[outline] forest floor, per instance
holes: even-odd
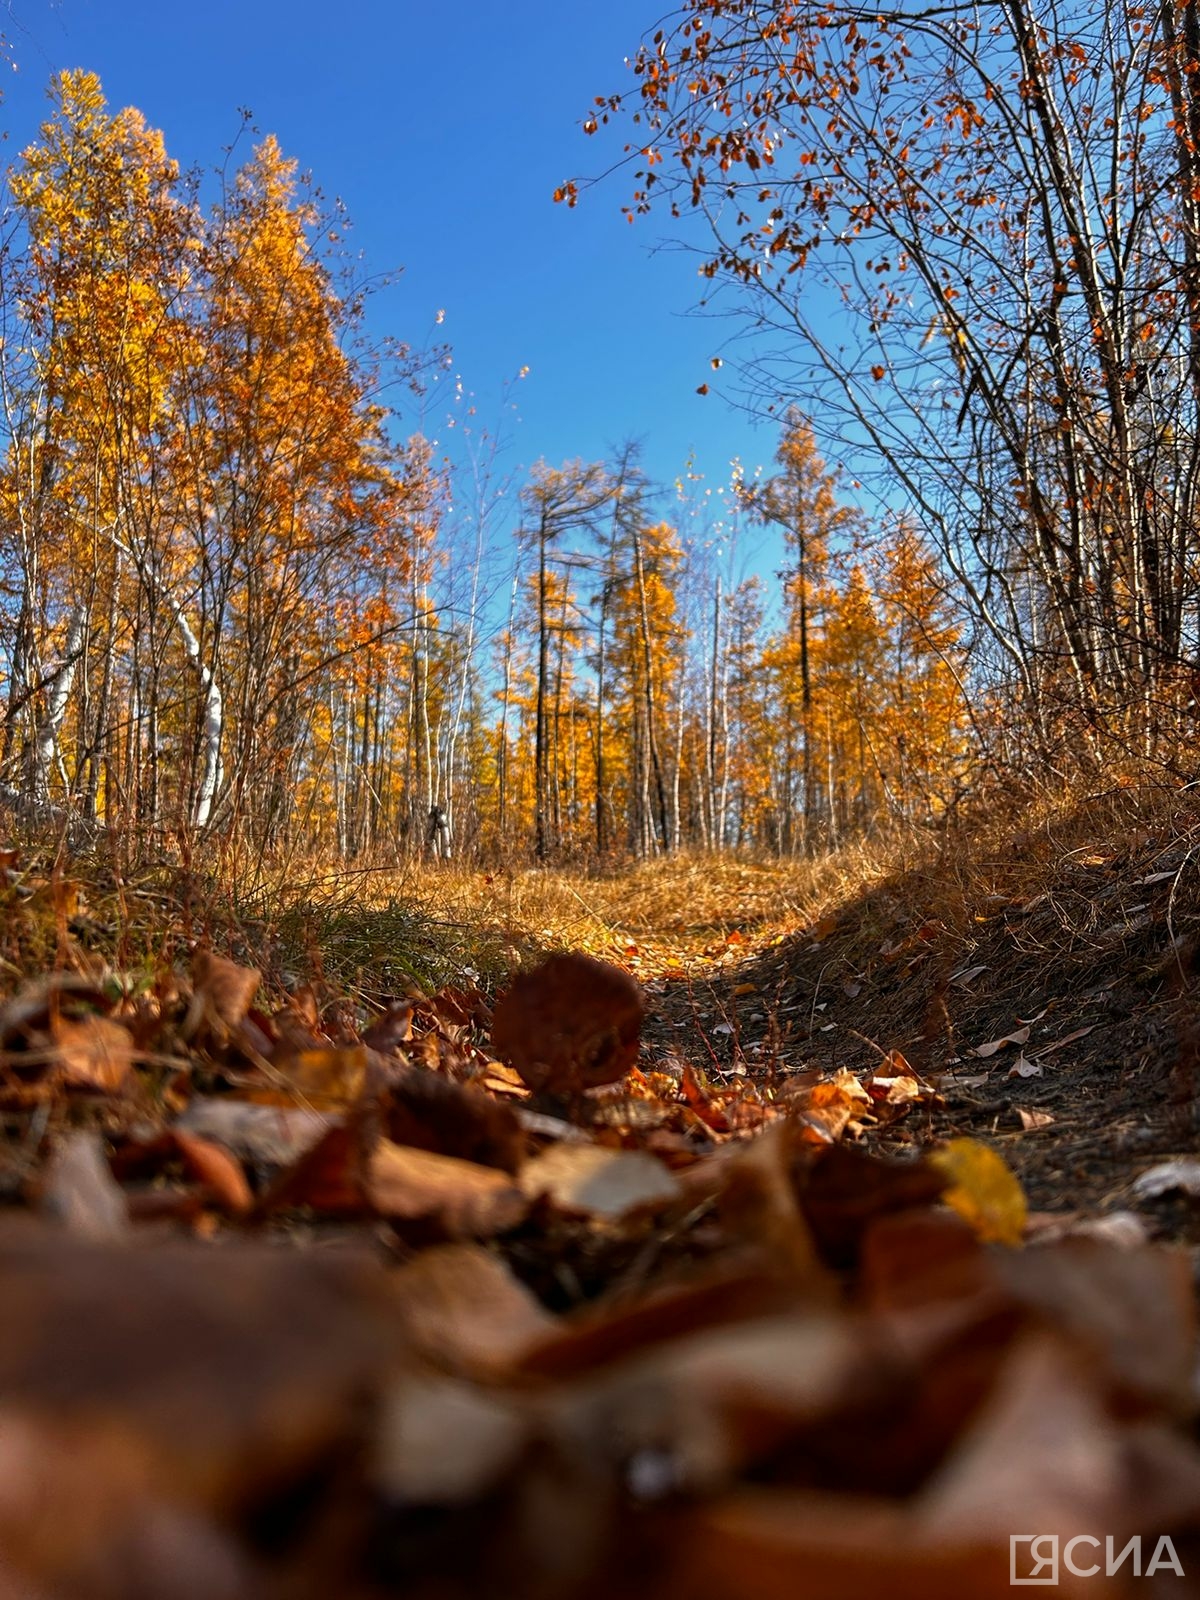
[[[793,864],[690,857],[596,876],[446,867],[350,874],[286,865],[208,877],[168,864],[129,870],[14,844],[0,862],[0,1600],[383,1600],[464,1600],[484,1590],[505,1600],[792,1600],[792,1596],[998,1597],[1042,1555],[1012,1538],[1052,1538],[1060,1587],[1079,1586],[1067,1539],[1145,1541],[1106,1582],[1120,1593],[1200,1593],[1200,1453],[1196,1286],[1200,1278],[1200,795],[1118,789],[942,838],[913,836]]]
[[[1200,804],[1188,795],[1136,818],[1112,796],[994,841],[976,853],[957,852],[875,875],[870,885],[833,897],[807,927],[766,940],[735,928],[721,960],[680,977],[654,979],[648,1054],[691,1058],[722,1080],[740,1076],[784,1086],[820,1073],[868,1074],[892,1050],[938,1090],[920,1113],[864,1135],[871,1147],[899,1150],[963,1134],[987,1139],[1018,1173],[1034,1211],[1098,1215],[1139,1207],[1152,1234],[1200,1242],[1197,1209],[1177,1192],[1141,1198],[1132,1187],[1146,1167],[1195,1152],[1200,1115]]]

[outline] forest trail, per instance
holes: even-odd
[[[514,942],[513,921],[469,934],[448,915],[436,931],[457,981],[402,988],[402,973],[437,967],[413,908],[224,927],[148,884],[87,885],[6,856],[1,1251],[0,1600],[462,1597],[754,1600],[895,1593],[944,1600],[1009,1593],[1015,1536],[1140,1541],[1142,1571],[1189,1594],[1200,1565],[1200,1447],[1196,1444],[1193,961],[1200,914],[1194,859],[1200,826],[1186,794],[1135,827],[1086,807],[974,857],[901,864],[788,928],[761,914],[767,876],[696,866],[695,894],[664,893],[657,922],[625,880],[589,888],[592,955],[559,954],[507,1001],[507,1061],[495,1058],[480,967]],[[641,1053],[629,1069],[637,990],[594,958],[600,942],[641,972],[647,1002]],[[157,955],[118,916],[141,896],[158,922]],[[602,892],[631,911],[624,927],[596,913]],[[531,1093],[525,1056],[558,1074]],[[321,970],[279,979],[304,949]]]
[[[744,954],[739,939],[700,975],[652,980],[648,1054],[664,1060],[687,1058],[720,1081],[768,1082],[776,1089],[844,1071],[867,1076],[894,1050],[935,1090],[918,1115],[863,1132],[866,1147],[899,1153],[960,1134],[988,1139],[1019,1175],[1035,1211],[1095,1215],[1128,1208],[1135,1179],[1148,1167],[1195,1149],[1200,1031],[1196,965],[1200,922],[1196,823],[1185,817],[1186,826],[1103,839],[1039,865],[1051,840],[1027,840],[1025,861],[1014,853],[987,877],[996,888],[956,904],[944,897],[945,881],[921,869],[898,874],[842,901],[807,929]],[[1146,1220],[1151,1234],[1196,1239],[1191,1206],[1156,1197]]]

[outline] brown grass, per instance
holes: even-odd
[[[122,874],[100,859],[78,859],[55,874],[30,845],[28,884],[5,894],[10,931],[0,955],[4,986],[10,989],[25,966],[35,970],[64,959],[65,901],[54,885],[61,874],[82,882],[87,944],[119,966],[161,960],[200,939],[262,966],[273,981],[319,972],[332,983],[378,996],[403,987],[432,988],[476,972],[491,987],[542,948],[576,948],[607,956],[645,975],[688,969],[720,951],[745,954],[805,929],[878,889],[898,898],[910,918],[933,917],[966,940],[990,903],[1050,893],[1081,863],[1130,861],[1142,875],[1153,870],[1157,857],[1187,866],[1200,850],[1200,790],[1118,784],[1083,797],[1065,790],[1001,804],[956,830],[901,830],[808,858],[782,861],[690,852],[599,873],[515,866],[490,870],[458,863],[415,863],[349,869],[320,861],[256,866],[251,878],[234,883],[167,865]],[[1181,874],[1180,895],[1187,894],[1194,871]]]

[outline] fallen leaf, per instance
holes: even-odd
[[[453,1378],[422,1373],[419,1382],[407,1377],[388,1387],[373,1420],[374,1440],[372,1486],[386,1504],[401,1507],[442,1508],[464,1505],[477,1500],[514,1471],[531,1430],[531,1420],[517,1397],[478,1388]]]
[[[976,1047],[970,1053],[977,1057],[986,1058],[993,1055],[1006,1045],[1024,1045],[1030,1037],[1030,1026],[1026,1025],[1011,1033],[989,1042]]]
[[[129,1236],[129,1217],[125,1199],[111,1172],[98,1135],[76,1130],[63,1138],[54,1150],[46,1166],[40,1187],[39,1202],[42,1213],[79,1238],[99,1243],[121,1242]]]
[[[1027,1057],[1022,1054],[1018,1056],[1009,1068],[1005,1076],[1009,1078],[1015,1077],[1026,1078],[1043,1075],[1043,1069],[1039,1059],[1035,1057]]]
[[[365,1384],[396,1357],[395,1308],[386,1276],[368,1256],[334,1248],[316,1254],[225,1241],[219,1251],[189,1243],[139,1249],[82,1242],[49,1230],[0,1235],[0,1390],[49,1421],[86,1429],[114,1425],[150,1453],[157,1491],[195,1505],[256,1504],[321,1464],[356,1424]],[[0,1426],[0,1451],[8,1430]]]
[[[435,1237],[452,1239],[489,1237],[509,1229],[521,1221],[530,1206],[526,1194],[501,1171],[459,1159],[395,1144],[383,1138],[369,1155],[366,1178],[367,1196],[375,1211],[393,1222],[431,1231]]]
[[[588,1088],[619,1081],[636,1062],[645,1007],[641,987],[627,973],[608,963],[575,952],[553,956],[532,972],[519,974],[496,1005],[492,1030],[493,1047],[498,1055],[516,1069],[527,1086],[536,1091],[569,1096]]]
[[[399,1046],[410,1041],[413,1036],[412,1018],[413,1002],[408,1001],[393,1005],[370,1025],[362,1035],[362,1043],[384,1055],[399,1053]]]
[[[489,1062],[480,1081],[482,1087],[494,1093],[523,1099],[528,1097],[529,1092],[516,1071],[500,1062]]]
[[[730,1132],[730,1122],[720,1101],[714,1099],[700,1081],[699,1075],[690,1063],[684,1062],[679,1088],[687,1102],[709,1129],[719,1132]]]
[[[1063,1331],[1084,1354],[1092,1381],[1117,1394],[1120,1405],[1130,1398],[1188,1418],[1194,1410],[1194,1346],[1197,1318],[1191,1269],[1187,1258],[1176,1251],[1158,1248],[1131,1250],[1079,1235],[1032,1249],[996,1255],[992,1268],[1008,1294],[1043,1322]]]
[[[47,974],[29,981],[0,1006],[0,1045],[10,1049],[31,1027],[46,1032],[55,1016],[74,1014],[81,1007],[101,1008],[106,1006],[106,997],[93,980],[74,973],[62,972]]]
[[[155,1136],[126,1138],[118,1141],[111,1162],[114,1175],[124,1184],[141,1179],[155,1184],[155,1188],[129,1197],[137,1219],[175,1213],[182,1217],[194,1216],[206,1206],[213,1206],[232,1215],[242,1215],[253,1209],[253,1196],[240,1162],[223,1146],[173,1125]],[[163,1174],[171,1167],[179,1168],[195,1188],[170,1190],[162,1185]]]
[[[485,1093],[418,1066],[396,1067],[383,1061],[386,1082],[380,1100],[384,1131],[394,1143],[433,1151],[514,1173],[525,1157],[526,1135],[512,1106],[498,1102]]]
[[[68,1088],[104,1094],[118,1093],[124,1085],[132,1068],[133,1040],[127,1029],[117,1022],[104,1016],[90,1016],[78,1021],[56,1016],[51,1020],[51,1035],[56,1053],[55,1076]]]
[[[189,1134],[176,1127],[171,1134],[188,1175],[203,1187],[204,1197],[232,1215],[243,1215],[253,1208],[253,1196],[241,1165],[231,1153],[215,1142]]]
[[[720,1496],[703,1499],[681,1512],[666,1558],[669,1564],[658,1580],[660,1593],[720,1600],[746,1594],[746,1575],[752,1572],[754,1600],[797,1600],[797,1573],[803,1573],[803,1593],[815,1600],[871,1600],[884,1594],[895,1600],[962,1600],[963,1595],[998,1600],[1007,1592],[1008,1552],[949,1546],[936,1540],[915,1541],[905,1509],[889,1499],[852,1492],[836,1493],[749,1485]]]
[[[1144,1424],[1139,1431],[1115,1426],[1077,1352],[1044,1335],[1019,1342],[1005,1364],[995,1391],[967,1433],[922,1492],[913,1508],[916,1527],[950,1545],[989,1545],[1007,1557],[1014,1530],[1050,1529],[1065,1537],[1103,1530],[1120,1549],[1127,1537],[1143,1529],[1174,1526],[1200,1509],[1200,1457],[1159,1428]]]
[[[825,1270],[819,1263],[811,1228],[801,1208],[795,1177],[796,1162],[806,1150],[805,1131],[790,1118],[781,1118],[748,1143],[727,1148],[727,1160],[708,1169],[715,1179],[722,1227],[732,1240],[760,1254],[774,1271],[784,1272],[806,1286],[825,1283]]]
[[[843,1069],[831,1079],[816,1084],[786,1102],[788,1113],[803,1130],[803,1137],[812,1143],[827,1145],[839,1140],[852,1120],[871,1109],[871,1097],[855,1074]]]
[[[894,1049],[889,1051],[864,1084],[877,1116],[894,1118],[903,1114],[910,1104],[926,1101],[933,1101],[939,1098],[933,1088],[919,1076],[901,1052]]]
[[[146,1440],[136,1438],[121,1420],[90,1415],[78,1421],[9,1403],[0,1415],[0,1547],[3,1551],[0,1593],[4,1600],[47,1600],[48,1596],[86,1596],[90,1600],[121,1600],[125,1596],[154,1596],[164,1600],[241,1600],[253,1592],[250,1558],[238,1550],[233,1535],[193,1509],[163,1496],[161,1463]]]
[[[331,1124],[331,1117],[316,1111],[295,1106],[263,1105],[223,1096],[197,1096],[173,1125],[175,1130],[221,1145],[239,1157],[267,1169],[287,1167],[319,1140]]]
[[[950,1181],[942,1199],[964,1218],[983,1241],[1017,1245],[1023,1238],[1027,1212],[1026,1200],[1018,1180],[1001,1156],[990,1146],[972,1139],[961,1138],[949,1141],[929,1154],[928,1161]]]
[[[1054,1052],[1068,1044],[1086,1036],[1095,1030],[1096,1024],[1081,1027],[1062,1037],[1050,1043],[1040,1047],[1031,1055],[1030,1059],[1039,1059]]]
[[[679,1198],[681,1191],[678,1181],[660,1160],[643,1152],[618,1150],[590,1144],[557,1144],[525,1164],[518,1177],[522,1191],[533,1200],[545,1194],[558,1208],[614,1221],[640,1207],[666,1204]]]
[[[1065,1219],[1059,1214],[1041,1214],[1038,1227],[1031,1242],[1038,1245],[1076,1238],[1092,1239],[1125,1250],[1139,1249],[1150,1243],[1150,1234],[1145,1222],[1137,1213],[1121,1210],[1098,1217],[1069,1217]],[[1031,1227],[1035,1218],[1031,1214]]]
[[[964,987],[969,986],[976,978],[989,969],[988,964],[979,964],[960,969],[951,975],[948,982]]]
[[[966,1075],[944,1074],[937,1080],[942,1087],[950,1089],[979,1087],[990,1081],[990,1071],[978,1074]]]
[[[1172,1192],[1181,1192],[1191,1196],[1200,1196],[1200,1160],[1184,1157],[1157,1164],[1143,1172],[1134,1180],[1130,1192],[1136,1198],[1144,1200],[1155,1199]]]
[[[353,1117],[330,1123],[310,1146],[299,1153],[294,1162],[277,1175],[259,1203],[260,1216],[305,1207],[325,1217],[358,1216],[368,1212],[366,1165],[369,1140],[361,1118]]]
[[[505,1366],[520,1358],[526,1350],[549,1339],[561,1325],[499,1259],[477,1244],[455,1244],[430,1247],[393,1275],[400,1325],[413,1348],[441,1366],[482,1367]]]
[[[315,1110],[340,1110],[352,1105],[362,1096],[367,1080],[368,1051],[364,1045],[344,1046],[322,1045],[281,1055],[277,1054],[272,1063],[272,1075],[265,1085],[252,1091],[250,1097],[261,1102],[301,1105]]]
[[[1052,1125],[1055,1120],[1053,1114],[1047,1111],[1022,1108],[1017,1108],[1017,1115],[1024,1130],[1028,1131]]]
[[[200,1006],[202,1016],[225,1032],[231,1031],[246,1015],[261,982],[261,975],[257,970],[244,967],[209,950],[200,950],[194,955],[191,971],[196,999]]]
[[[819,1152],[805,1172],[799,1190],[800,1207],[823,1260],[840,1269],[854,1264],[864,1237],[881,1218],[929,1206],[941,1197],[947,1185],[946,1177],[927,1161],[901,1162],[886,1160],[844,1144]]]

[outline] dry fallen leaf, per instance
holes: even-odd
[[[0,1233],[0,1391],[48,1420],[80,1428],[116,1427],[151,1453],[157,1490],[192,1503],[229,1507],[252,1502],[321,1460],[354,1419],[366,1379],[396,1355],[395,1316],[389,1287],[369,1257],[332,1248],[317,1255],[226,1241],[218,1251],[188,1243],[143,1249],[95,1245],[49,1231]]]
[[[464,1085],[420,1066],[400,1066],[377,1056],[372,1059],[383,1066],[383,1081],[380,1102],[384,1130],[393,1143],[434,1151],[513,1173],[519,1168],[526,1151],[526,1135],[516,1112],[509,1104],[499,1102],[475,1087]]]
[[[958,970],[950,975],[949,982],[963,987],[969,986],[976,978],[989,969],[987,964],[979,964]]]
[[[241,1165],[231,1153],[215,1142],[186,1133],[177,1127],[170,1134],[189,1177],[202,1186],[204,1199],[233,1215],[247,1214],[253,1208],[253,1196]]]
[[[1084,1037],[1095,1031],[1096,1024],[1077,1028],[1064,1036],[1038,1048],[1033,1054],[1039,1060],[1043,1057],[1055,1052],[1066,1045]]]
[[[124,1196],[114,1180],[98,1135],[76,1130],[60,1142],[47,1163],[41,1183],[39,1199],[42,1212],[78,1237],[96,1242],[112,1243],[124,1240],[129,1235],[129,1216]]]
[[[133,1041],[127,1029],[112,1019],[96,1015],[77,1020],[57,1016],[52,1019],[51,1031],[55,1052],[56,1077],[68,1088],[106,1094],[118,1093],[126,1082],[132,1067]]]
[[[332,1120],[328,1115],[302,1107],[254,1103],[223,1096],[197,1096],[173,1125],[177,1131],[216,1143],[243,1159],[269,1170],[289,1166],[322,1137]]]
[[[229,1150],[209,1139],[186,1132],[178,1124],[152,1136],[118,1139],[112,1159],[112,1171],[122,1184],[142,1182],[146,1186],[129,1194],[130,1204],[138,1220],[170,1215],[193,1217],[206,1209],[216,1209],[234,1217],[247,1214],[253,1207],[253,1195],[240,1162]],[[168,1186],[161,1181],[168,1169],[176,1169],[188,1186]]]
[[[516,1226],[528,1211],[529,1199],[504,1172],[456,1158],[396,1144],[383,1138],[369,1155],[366,1180],[367,1196],[374,1209],[395,1224],[418,1228],[423,1238],[457,1239],[489,1237]]]
[[[439,1508],[471,1504],[514,1471],[531,1430],[531,1421],[519,1397],[486,1390],[453,1378],[422,1373],[418,1380],[404,1376],[386,1391],[373,1422],[374,1442],[371,1485],[389,1506]]]
[[[924,1490],[914,1509],[917,1527],[949,1544],[980,1543],[1008,1556],[1011,1534],[1040,1529],[1063,1536],[1108,1534],[1120,1549],[1131,1534],[1147,1529],[1167,1529],[1200,1513],[1200,1455],[1153,1423],[1120,1426],[1108,1412],[1085,1364],[1067,1342],[1042,1335],[1019,1341],[1008,1358],[994,1394],[958,1446]]]
[[[432,1246],[396,1272],[393,1278],[401,1325],[408,1340],[418,1352],[444,1367],[478,1368],[507,1366],[530,1348],[548,1339],[560,1325],[498,1258],[476,1243]]]
[[[532,1200],[544,1195],[561,1209],[614,1220],[639,1207],[667,1204],[681,1196],[680,1184],[663,1163],[644,1152],[616,1150],[589,1144],[563,1143],[552,1147],[523,1165],[518,1180],[522,1189]]]
[[[1039,1060],[1035,1058],[1028,1058],[1021,1053],[1010,1066],[1005,1076],[1009,1078],[1015,1077],[1028,1078],[1043,1075],[1043,1069]]]
[[[246,968],[209,950],[199,950],[192,960],[192,977],[196,1001],[201,1015],[195,1019],[190,1015],[188,1021],[191,1031],[204,1019],[219,1032],[229,1033],[246,1016],[261,981],[261,975],[257,970]]]
[[[1029,1039],[1031,1030],[1029,1026],[1024,1026],[1011,1033],[976,1047],[968,1053],[981,1058],[987,1058],[993,1055],[1006,1045],[1024,1045]]]
[[[519,1073],[530,1089],[560,1096],[619,1081],[636,1062],[645,1004],[640,986],[627,973],[608,963],[575,952],[553,956],[531,972],[519,974],[496,1005],[491,1039],[496,1053]]]
[[[962,1138],[949,1141],[931,1153],[928,1159],[950,1182],[943,1199],[969,1223],[982,1240],[1016,1246],[1023,1238],[1028,1205],[1019,1182],[1001,1156],[990,1146],[972,1139]]]
[[[1179,1192],[1192,1196],[1200,1195],[1200,1160],[1182,1157],[1155,1165],[1139,1175],[1132,1184],[1131,1193],[1135,1198],[1144,1200],[1155,1199],[1172,1192]]]
[[[851,1122],[871,1111],[872,1098],[855,1074],[843,1069],[828,1080],[816,1083],[787,1102],[788,1112],[802,1131],[802,1137],[812,1144],[826,1145],[834,1143],[845,1133]]]
[[[355,1103],[362,1095],[366,1085],[368,1052],[366,1046],[340,1046],[324,1045],[276,1055],[272,1063],[272,1074],[262,1087],[254,1089],[250,1097],[258,1101],[303,1106],[318,1110],[343,1109]]]
[[[1029,1131],[1052,1125],[1055,1120],[1053,1114],[1047,1111],[1017,1107],[1017,1115],[1024,1130]]]

